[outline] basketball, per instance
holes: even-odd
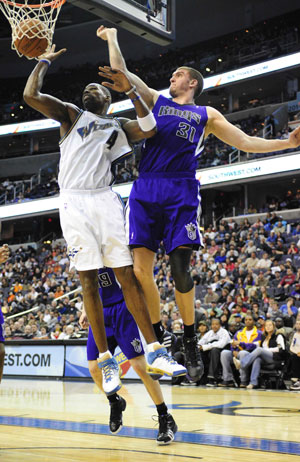
[[[21,21],[16,28],[16,33],[17,37],[14,42],[14,45],[17,51],[23,55],[29,58],[35,58],[43,54],[47,48],[48,44],[48,39],[44,36],[46,31],[46,26],[43,22],[38,19],[31,18]]]

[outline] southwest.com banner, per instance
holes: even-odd
[[[260,160],[228,165],[221,167],[217,167],[199,171],[197,171],[196,178],[200,181],[201,185],[205,185],[214,184],[233,181],[268,175],[296,170],[299,170],[300,166],[299,159],[299,153],[297,154],[274,157],[270,159],[264,159]]]
[[[88,367],[87,355],[86,350],[86,346],[80,345],[75,346],[66,346],[65,374],[65,377],[90,377],[90,373]],[[117,347],[114,356],[122,371],[122,377],[133,379],[139,379],[138,375],[135,372],[131,366],[127,358],[120,349],[121,348]]]
[[[5,350],[4,371],[4,375],[41,376],[48,376],[63,377],[64,371],[64,345],[50,346],[29,346],[23,344],[14,346],[6,345]]]
[[[240,180],[291,171],[297,171],[300,167],[300,152],[294,154],[275,157],[259,160],[233,164],[225,165],[221,167],[215,167],[197,171],[196,177],[200,182],[202,186],[221,183],[227,183]],[[59,197],[47,198],[34,200],[17,204],[4,205],[0,207],[0,220],[7,220],[11,218],[28,216],[37,214],[37,215],[51,211],[57,211],[59,207]],[[124,199],[128,198],[132,187],[132,183],[125,183],[127,184],[115,185],[111,188],[120,195]]]

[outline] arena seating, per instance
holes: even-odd
[[[300,221],[290,224],[289,233],[286,232],[287,223],[278,216],[270,215],[259,228],[255,225],[236,224],[233,220],[223,220],[216,229],[210,227],[204,230],[204,248],[194,253],[191,263],[191,268],[196,290],[195,308],[197,323],[196,328],[200,338],[203,323],[209,328],[212,317],[220,317],[222,326],[230,330],[231,335],[244,324],[229,322],[230,317],[235,314],[237,304],[241,300],[243,313],[251,312],[258,327],[263,329],[263,319],[275,319],[271,308],[274,301],[279,305],[278,315],[282,320],[287,331],[292,330],[297,314],[289,317],[281,308],[291,296],[297,312],[300,306]],[[11,258],[2,268],[0,275],[0,291],[5,322],[6,338],[11,339],[34,339],[81,338],[87,336],[87,331],[81,331],[79,324],[80,310],[82,303],[80,294],[72,292],[80,287],[78,275],[74,272],[70,272],[66,248],[61,241],[38,249],[20,247],[12,252]],[[182,330],[182,323],[175,301],[174,285],[170,271],[169,260],[162,245],[156,255],[154,275],[161,299],[161,314],[164,325],[170,331],[175,330],[178,336]],[[207,296],[210,287],[217,303],[212,306]],[[9,317],[35,307],[32,312],[10,319]],[[288,284],[281,282],[289,273],[292,277]],[[282,375],[275,370],[274,377],[282,382]],[[255,252],[254,261],[250,266],[249,260],[251,252]],[[256,302],[259,307],[259,312],[254,311],[253,306]],[[56,302],[58,296],[64,296]]]

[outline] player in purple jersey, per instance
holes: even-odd
[[[163,97],[155,90],[148,87],[139,77],[128,71],[117,40],[117,30],[113,28],[109,29],[101,25],[96,34],[108,43],[111,68],[125,72],[155,115],[158,131],[151,141],[144,144],[139,178],[134,184],[128,201],[127,220],[129,243],[133,249],[135,273],[143,289],[158,340],[164,334],[160,319],[160,302],[158,290],[153,278],[153,264],[159,241],[163,240],[170,259],[171,271],[175,284],[176,299],[184,324],[184,343],[188,373],[192,380],[198,380],[203,373],[203,366],[197,346],[197,340],[194,329],[194,286],[189,270],[190,258],[194,249],[202,244],[198,224],[200,205],[199,185],[195,179],[196,161],[202,151],[204,139],[210,134],[217,136],[220,140],[245,152],[261,153],[296,148],[300,143],[300,127],[293,131],[287,140],[269,140],[249,136],[227,121],[223,115],[212,107],[202,107],[195,104],[195,99],[201,94],[203,87],[203,78],[200,72],[187,66],[181,66],[174,71],[171,77],[169,90],[172,100]]]
[[[159,382],[154,381],[147,373],[144,352],[138,328],[132,316],[126,306],[121,288],[114,275],[113,271],[109,268],[101,268],[98,275],[100,296],[103,302],[105,327],[109,349],[113,355],[116,347],[119,346],[129,361],[133,368],[140,377],[144,384],[157,409],[159,422],[159,430],[157,438],[157,444],[162,445],[171,443],[177,430],[177,426],[172,416],[168,413],[168,409],[164,401]],[[107,396],[111,407],[109,425],[111,433],[116,434],[121,430],[123,424],[122,413],[126,407],[126,400],[116,393]],[[104,367],[101,372],[97,365],[97,359],[99,352],[95,342],[90,326],[87,344],[87,356],[89,368],[92,377],[97,386],[103,391],[102,384],[102,374],[107,372]],[[87,317],[84,309],[80,318],[80,325],[84,328],[88,326]]]
[[[4,333],[5,331],[5,326],[4,319],[2,311],[0,306],[0,384],[2,379],[3,373],[4,363],[5,353],[5,349],[4,345],[5,337]],[[7,245],[5,243],[0,249],[0,264],[4,263],[9,257],[9,249]]]

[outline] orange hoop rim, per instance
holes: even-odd
[[[53,0],[49,2],[47,2],[43,4],[35,4],[31,5],[27,4],[28,5],[12,2],[14,1],[6,0],[0,0],[0,2],[7,4],[11,6],[16,6],[20,8],[27,8],[36,9],[48,7],[54,8],[58,8],[63,5],[66,1],[67,0]]]

